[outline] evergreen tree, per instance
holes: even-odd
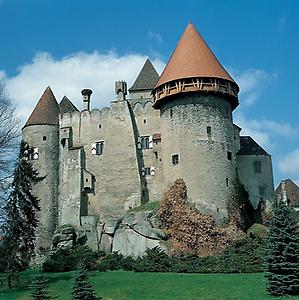
[[[48,281],[45,276],[41,273],[39,273],[35,278],[31,286],[31,291],[32,289],[31,295],[34,300],[42,300],[51,299],[51,298],[48,291],[47,290],[48,285]]]
[[[72,293],[73,297],[73,299],[78,300],[92,300],[101,299],[101,297],[97,297],[94,290],[93,289],[89,280],[87,272],[83,269],[81,269],[75,279],[75,280]]]
[[[265,275],[267,282],[267,289],[268,293],[275,296],[287,294],[292,295],[299,294],[299,236],[295,220],[291,217],[291,210],[281,201],[274,209],[274,214],[271,221],[267,241],[267,252],[265,260]]]
[[[6,221],[3,227],[5,233],[3,242],[5,251],[4,255],[6,263],[5,270],[8,275],[8,287],[12,289],[12,283],[13,275],[27,265],[29,261],[34,255],[34,250],[35,230],[38,224],[36,212],[40,210],[39,201],[32,193],[32,185],[36,183],[42,179],[27,160],[24,155],[26,150],[26,144],[23,140],[21,143],[19,156],[14,173],[11,192],[4,208]]]

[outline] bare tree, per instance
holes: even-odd
[[[13,163],[16,157],[18,151],[13,151],[18,148],[18,139],[20,135],[20,129],[19,122],[16,116],[15,112],[15,108],[8,96],[6,92],[4,82],[0,82],[0,206],[1,208],[6,197],[6,193],[9,188],[10,179],[12,175],[13,167]],[[1,220],[1,213],[0,218]]]

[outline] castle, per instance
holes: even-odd
[[[115,83],[116,100],[111,102],[111,107],[90,110],[91,90],[83,88],[83,108],[80,112],[66,96],[58,104],[50,88],[46,89],[22,130],[23,138],[30,147],[28,157],[39,174],[46,177],[33,187],[33,192],[40,200],[41,207],[39,228],[37,234],[37,246],[42,250],[49,249],[54,231],[60,225],[67,224],[97,228],[99,224],[110,218],[122,215],[127,211],[149,201],[159,201],[162,195],[177,178],[182,178],[187,184],[189,201],[201,211],[211,213],[218,222],[227,216],[227,201],[234,191],[234,182],[237,177],[247,190],[253,207],[257,208],[261,200],[272,201],[274,195],[271,156],[249,136],[240,136],[241,128],[234,124],[232,113],[239,103],[238,98],[239,87],[220,63],[191,23],[185,30],[160,78],[149,59],[147,60],[133,85],[129,89],[128,98],[126,81],[119,81]]]

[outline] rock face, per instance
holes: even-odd
[[[76,245],[83,245],[87,242],[87,237],[84,231],[80,229],[78,229],[71,225],[63,225],[56,230],[53,237],[51,251],[57,251],[63,249],[68,249],[72,248]]]
[[[160,242],[167,239],[165,233],[158,228],[159,226],[158,222],[153,215],[152,211],[143,211],[141,212],[129,212],[123,217],[109,219],[104,223],[96,223],[96,219],[86,218],[84,219],[80,228],[70,225],[64,225],[56,230],[52,240],[52,246],[51,250],[55,252],[61,249],[68,249],[72,248],[76,245],[87,245],[94,250],[100,250],[107,254],[113,252],[117,252],[125,256],[129,255],[136,257],[144,255],[147,248],[153,248],[158,246],[162,249],[166,249]]]
[[[151,211],[146,211],[144,212],[130,212],[126,214],[118,228],[115,233],[113,241],[112,252],[118,252],[126,256],[130,255],[135,257],[140,256],[144,254],[147,248],[153,248],[157,246],[163,249],[165,248],[160,242],[167,239],[166,235],[159,229],[155,227],[155,220]]]

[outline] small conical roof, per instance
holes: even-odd
[[[67,113],[73,112],[76,111],[78,112],[79,111],[75,105],[65,96],[64,96],[59,104],[60,113],[62,114]]]
[[[189,23],[184,32],[168,63],[165,68],[158,81],[156,87],[168,82],[179,79],[197,77],[205,77],[225,79],[235,83],[231,76],[230,76],[217,59],[204,40],[194,27],[192,23]]]
[[[134,91],[147,90],[153,90],[156,84],[159,79],[159,76],[153,65],[150,60],[151,59],[147,59],[140,72],[133,85],[132,86],[129,90],[130,92]]]
[[[58,125],[59,119],[59,113],[60,113],[58,104],[52,91],[50,87],[48,86],[41,97],[37,104],[26,123],[24,127],[32,125]]]

